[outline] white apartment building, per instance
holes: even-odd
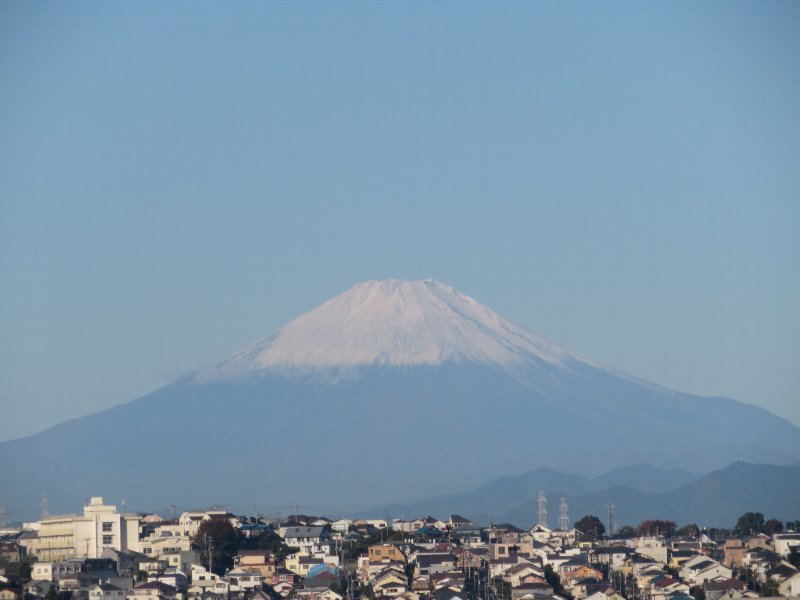
[[[27,551],[35,556],[40,561],[57,562],[70,558],[100,558],[104,548],[111,548],[122,551],[126,551],[138,543],[140,524],[138,515],[117,513],[115,506],[104,504],[102,497],[92,497],[84,509],[82,515],[62,515],[46,517],[38,522],[39,527],[36,537],[29,540]]]

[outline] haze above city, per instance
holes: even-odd
[[[761,406],[799,426],[800,242],[800,112],[799,38],[800,8],[796,3],[508,3],[503,9],[478,3],[146,3],[74,3],[3,3],[0,12],[0,318],[0,440],[13,439],[141,396],[192,370],[207,368],[362,280],[435,278],[465,292],[516,323],[592,361],[681,391],[732,398]]]

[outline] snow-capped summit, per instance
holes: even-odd
[[[577,358],[548,341],[510,322],[479,302],[447,285],[436,281],[379,280],[360,283],[309,312],[293,320],[271,335],[253,344],[218,367],[222,370],[249,371],[278,367],[287,368],[319,369],[367,365],[396,366],[438,365],[448,362],[469,362],[513,367],[540,361],[559,366],[566,357]]]

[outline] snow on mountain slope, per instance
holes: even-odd
[[[315,309],[293,320],[271,335],[253,344],[218,367],[217,373],[251,371],[273,368],[319,369],[367,365],[390,366],[438,365],[448,362],[469,362],[500,365],[506,369],[539,362],[559,366],[567,359],[585,361],[503,318],[482,304],[449,286],[433,280],[416,281],[385,280],[360,283]]]

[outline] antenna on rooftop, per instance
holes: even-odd
[[[608,520],[608,532],[609,536],[614,534],[614,509],[613,504],[606,504]]]
[[[538,499],[538,524],[547,527],[547,501],[546,497],[543,492],[539,492]]]
[[[127,502],[125,498],[122,498],[120,502],[121,506],[121,512],[124,513],[126,508]]]
[[[560,505],[559,528],[563,531],[567,531],[569,527],[568,507],[566,498],[562,496],[561,500]]]
[[[48,498],[46,493],[42,493],[41,506],[41,518],[45,518],[49,516],[49,503]]]

